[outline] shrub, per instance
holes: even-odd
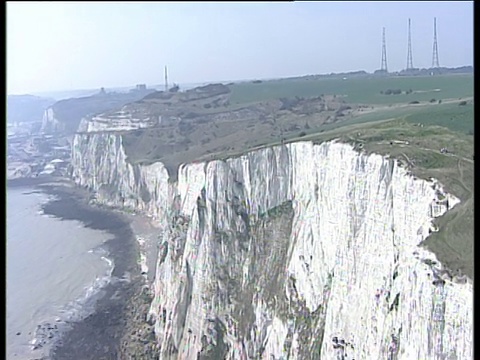
[[[186,119],[190,119],[194,118],[198,116],[196,113],[190,112],[183,117]]]
[[[280,108],[280,110],[290,110],[294,107],[298,105],[299,101],[298,99],[281,98],[278,100],[280,100],[282,104]]]
[[[180,87],[176,84],[173,84],[175,85],[171,88],[169,90],[170,93],[175,93],[179,91]]]
[[[300,131],[299,137],[303,137],[306,136],[306,132],[302,131],[301,133]]]
[[[419,104],[419,101],[412,101],[410,102],[408,103],[410,104]]]
[[[467,104],[467,102],[465,101],[461,101],[459,104],[459,106],[463,106]]]
[[[180,131],[180,133],[187,133],[193,131],[193,127],[191,123],[190,122],[186,122],[182,120],[183,121],[180,121],[178,126]]]
[[[401,89],[386,89],[384,93],[385,95],[389,95],[394,94],[392,95],[397,95],[402,93]]]

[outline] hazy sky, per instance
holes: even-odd
[[[371,72],[381,67],[382,26],[386,28],[388,69],[392,71],[405,69],[407,54],[408,17],[412,22],[413,67],[430,67],[432,63],[433,33],[433,18],[437,16],[437,31],[440,65],[450,67],[473,65],[473,2],[338,2],[230,3],[54,2],[7,2],[7,93],[12,94],[45,91],[130,86],[140,83],[150,85],[163,83],[163,68],[168,65],[170,83],[192,83],[261,78],[268,78],[362,70]]]

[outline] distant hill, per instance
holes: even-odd
[[[9,95],[7,98],[7,123],[24,122],[41,122],[45,110],[55,102],[55,99],[30,95]]]
[[[120,108],[126,104],[140,100],[140,99],[156,90],[150,89],[145,89],[141,91],[131,91],[127,93],[109,92],[101,91],[96,94],[89,96],[62,100],[55,103],[48,108],[43,119],[42,131],[49,133],[54,133],[58,132],[67,133],[74,133],[77,129],[82,118],[87,116],[94,115]]]
[[[444,67],[434,68],[424,69],[426,68],[418,69],[418,68],[407,70],[403,70],[399,72],[391,74],[396,75],[403,76],[401,75],[414,76],[436,75],[457,74],[473,74],[474,71],[472,66],[463,66],[461,67],[452,68]]]
[[[34,95],[45,97],[51,97],[59,101],[73,98],[77,98],[93,96],[99,92],[99,88],[95,89],[84,89],[68,90],[58,91],[42,92],[34,93]],[[108,93],[127,93],[135,90],[135,86],[129,86],[125,87],[110,87],[104,89]],[[164,87],[163,83],[159,85],[149,85],[147,89],[162,89],[162,91]],[[188,88],[194,87],[196,86],[188,86]],[[181,89],[185,88],[182,84]]]

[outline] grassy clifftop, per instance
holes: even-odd
[[[230,101],[231,92],[228,86],[215,84],[181,93],[154,93],[137,102],[127,106],[125,109],[139,117],[160,118],[158,126],[123,133],[123,142],[129,161],[133,163],[149,163],[161,160],[170,170],[173,177],[179,164],[200,160],[209,160],[271,143],[275,141],[285,141],[290,138],[304,135],[309,131],[319,131],[324,125],[340,122],[350,117],[357,107],[346,103],[343,98],[326,95],[309,98],[295,97],[274,99],[233,105]]]

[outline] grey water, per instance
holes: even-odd
[[[26,188],[7,188],[6,271],[6,359],[32,359],[47,355],[49,349],[48,342],[36,350],[32,350],[38,325],[45,323],[59,324],[66,320],[73,320],[80,315],[91,296],[109,281],[113,265],[101,245],[112,236],[108,233],[83,227],[80,221],[63,220],[43,214],[41,205],[49,201],[50,195]]]

